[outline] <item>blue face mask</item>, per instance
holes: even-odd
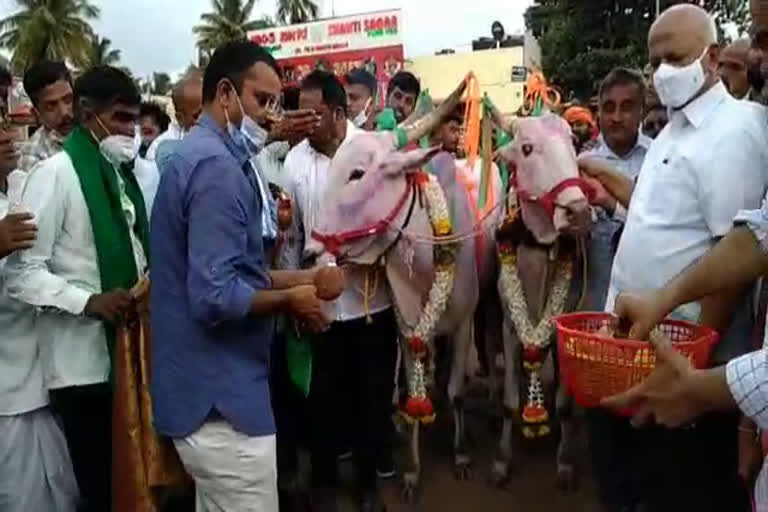
[[[268,136],[268,132],[250,117],[245,113],[239,98],[235,93],[236,99],[242,115],[242,120],[239,128],[228,120],[228,124],[227,129],[234,143],[244,150],[252,156],[261,151],[265,145]]]

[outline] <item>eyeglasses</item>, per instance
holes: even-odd
[[[282,105],[282,97],[270,95],[271,94],[257,92],[255,95],[260,106],[264,109],[266,118],[272,122],[278,122],[282,120],[284,115],[284,111]]]

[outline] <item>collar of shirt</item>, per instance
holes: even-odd
[[[695,128],[700,128],[707,119],[714,111],[718,105],[724,101],[729,95],[725,87],[719,80],[716,84],[698,98],[686,106],[679,110],[673,110],[670,117],[682,114]]]
[[[239,165],[243,167],[250,158],[247,152],[236,145],[229,134],[217,123],[209,113],[205,112],[204,111],[198,124],[202,128],[212,131],[217,134],[225,146],[236,159]]]
[[[589,152],[592,153],[596,156],[619,160],[630,159],[637,151],[647,151],[650,146],[652,139],[644,135],[638,127],[638,135],[635,145],[627,154],[622,157],[616,154],[611,148],[605,139],[603,134],[601,132],[598,138],[596,147]]]

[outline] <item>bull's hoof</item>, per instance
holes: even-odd
[[[491,474],[489,478],[489,485],[498,489],[506,489],[510,483],[511,477],[511,466],[509,461],[506,461],[497,459],[493,463],[491,470]]]
[[[410,504],[414,503],[416,498],[416,493],[419,486],[419,477],[418,473],[412,472],[404,472],[403,477],[401,496],[403,502]]]
[[[464,481],[472,479],[471,466],[471,460],[469,456],[465,454],[456,454],[454,460],[454,468],[453,466],[454,475],[457,480]]]
[[[559,491],[565,494],[577,492],[579,488],[579,481],[574,466],[570,465],[558,465],[556,484]]]

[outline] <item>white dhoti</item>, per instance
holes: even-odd
[[[196,487],[197,512],[278,512],[277,468],[276,461],[276,436],[251,437],[236,431],[225,421],[208,421],[194,434],[182,439],[175,439],[174,444],[188,474],[194,479]]]
[[[12,416],[0,416],[0,509],[4,512],[75,512],[78,503],[79,494],[65,438],[57,422],[48,407]]]

